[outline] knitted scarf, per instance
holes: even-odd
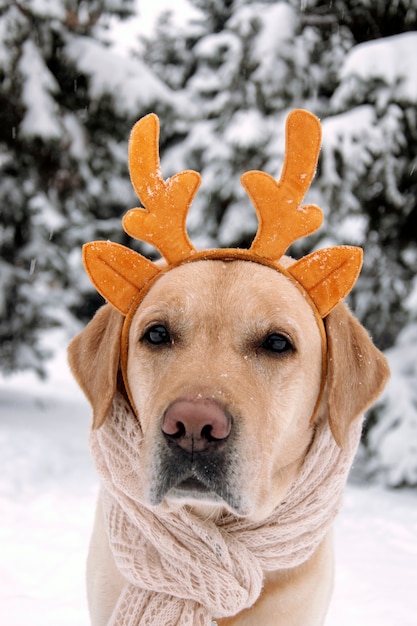
[[[90,441],[92,453],[102,484],[102,495],[108,537],[115,561],[126,582],[108,626],[210,626],[211,620],[234,615],[254,604],[261,592],[264,572],[294,567],[303,563],[310,557],[321,542],[340,508],[342,492],[360,437],[361,419],[354,422],[343,451],[336,445],[326,421],[318,426],[298,478],[290,487],[284,499],[266,521],[255,523],[227,514],[216,521],[198,518],[187,506],[173,510],[163,506],[151,509],[142,504],[141,476],[137,460],[141,452],[142,435],[139,423],[128,404],[121,395],[116,394],[108,419],[100,429],[92,431]]]

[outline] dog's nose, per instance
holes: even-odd
[[[222,407],[215,401],[211,399],[197,399],[193,400],[179,399],[168,408],[164,416],[162,424],[162,431],[166,437],[180,447],[189,452],[202,451],[225,440],[231,432],[231,419]]]

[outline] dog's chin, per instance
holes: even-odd
[[[168,495],[170,499],[184,500],[196,500],[215,504],[222,500],[216,493],[197,478],[193,476],[191,476],[181,481],[174,487],[170,491]]]
[[[218,520],[224,518],[225,515],[232,515],[237,518],[246,518],[246,511],[241,507],[232,507],[221,498],[212,492],[208,492],[203,495],[195,492],[190,495],[181,490],[173,490],[164,498],[171,510],[178,510],[179,508],[186,507],[198,516],[204,519]]]
[[[242,506],[241,499],[224,489],[224,486],[218,486],[214,487],[207,484],[194,475],[189,475],[168,488],[164,493],[160,492],[151,494],[152,506],[157,506],[164,501],[174,508],[188,506],[198,511],[204,511],[204,515],[219,514],[219,512],[228,512],[240,517],[244,516],[247,512],[244,506]]]
[[[194,477],[189,477],[179,483],[174,487],[169,490],[165,497],[165,501],[174,506],[182,506],[187,505],[193,508],[197,508],[201,507],[205,510],[217,510],[220,508],[225,508],[226,504],[222,498],[210,488],[205,485],[198,479]]]

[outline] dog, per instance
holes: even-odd
[[[240,547],[229,557],[227,542],[233,528],[244,529],[252,547],[242,546],[242,569],[247,566],[250,590],[233,613],[235,598],[227,597],[225,604],[211,610],[218,626],[323,626],[332,591],[333,579],[332,522],[339,505],[340,495],[360,434],[361,416],[380,394],[389,374],[387,361],[342,300],[356,278],[327,306],[327,294],[316,296],[312,287],[307,295],[295,280],[313,260],[302,266],[281,254],[279,267],[241,252],[191,256],[189,260],[148,269],[153,275],[134,305],[109,284],[107,272],[102,293],[116,306],[106,303],[68,347],[71,370],[93,407],[92,435],[96,452],[101,433],[107,452],[116,448],[116,433],[123,431],[120,440],[130,447],[111,473],[103,459],[97,464],[108,485],[100,493],[87,564],[87,593],[92,626],[110,625],[128,584],[135,594],[135,571],[141,569],[141,554],[134,556],[136,538],[120,558],[120,537],[108,530],[112,518],[108,493],[116,491],[115,482],[122,484],[123,504],[132,516],[118,517],[117,530],[123,533],[140,508],[148,525],[160,526],[165,514],[190,519],[200,538],[209,530],[220,540],[200,542],[201,549],[184,556],[194,576],[193,561],[204,569],[206,554],[215,569],[221,559],[226,569],[240,568]],[[297,517],[297,558],[292,556],[293,531],[281,543],[291,554],[271,561],[260,549],[271,535],[264,531],[266,524],[279,537],[284,518],[292,530]],[[116,400],[128,409],[130,426],[116,426],[112,409]],[[123,569],[126,559],[134,560],[133,578]],[[175,566],[180,586],[181,564],[165,562],[165,570]],[[93,249],[105,255],[115,250],[105,244]],[[296,508],[285,517],[290,502],[298,502]],[[326,437],[325,452],[320,452],[320,437]],[[227,584],[219,587],[219,595],[228,594]],[[141,527],[137,523],[134,537],[141,538]],[[320,316],[309,295],[313,294],[320,309]],[[145,623],[165,624],[163,618]],[[314,517],[318,524],[313,528],[309,521]],[[216,535],[227,524],[228,532]],[[172,542],[177,539],[171,527]]]
[[[266,518],[279,503],[296,477],[313,435],[310,419],[321,383],[321,340],[310,308],[300,293],[273,269],[241,261],[200,261],[175,268],[155,283],[139,307],[132,322],[128,366],[129,385],[142,423],[145,447],[141,463],[148,499],[152,505],[166,498],[178,507],[190,505],[202,516],[220,516],[224,507],[257,521]],[[326,386],[315,420],[328,420],[340,437],[377,397],[388,374],[385,359],[373,344],[363,327],[356,321],[343,302],[325,319],[328,341]],[[263,625],[310,626],[323,624],[332,589],[332,540],[330,531],[311,558],[296,569],[267,573],[261,596],[254,607],[233,618],[218,621],[218,625]],[[91,399],[95,414],[100,416],[117,388],[126,396],[118,371],[122,315],[106,304],[70,346],[70,360],[75,375]],[[124,582],[115,565],[104,528],[103,514],[99,503],[88,560],[88,597],[93,626],[107,625]],[[204,478],[206,458],[213,459],[209,487]],[[189,456],[192,445],[195,458],[191,474]]]

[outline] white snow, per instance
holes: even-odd
[[[64,20],[66,16],[64,5],[55,1],[57,0],[22,0],[18,3],[23,10],[28,10],[32,14],[44,18],[54,18],[60,20]]]
[[[157,22],[161,14],[169,11],[172,16],[174,25],[180,28],[186,21],[190,20],[199,15],[199,11],[195,8],[191,6],[188,0],[175,0],[175,4],[170,0],[154,0],[146,2],[142,0],[137,0],[137,5],[136,14],[125,20],[121,21],[117,19],[111,20],[109,27],[109,38],[115,50],[123,56],[128,56],[132,50],[137,51],[140,47],[140,37],[151,37],[154,33]]]
[[[389,100],[389,93],[395,94],[395,102],[417,103],[417,67],[416,63],[417,53],[417,32],[410,32],[375,40],[355,46],[348,54],[340,72],[341,84],[331,99],[335,102],[352,99],[355,99],[354,92],[358,87],[357,80],[366,85],[378,82],[382,85],[386,85],[390,89],[386,96]],[[381,87],[378,93],[383,94]]]
[[[51,373],[48,382],[38,381],[33,374],[27,373],[0,380],[0,454],[2,470],[0,476],[0,623],[10,626],[87,626],[88,620],[84,586],[84,563],[93,516],[97,485],[87,446],[87,437],[90,418],[89,409],[72,379],[65,364],[65,355],[61,351],[49,368]]]
[[[259,7],[259,17],[262,23],[261,36],[257,36],[254,52],[254,58],[260,63],[260,67],[255,73],[256,77],[260,79],[273,76],[279,55],[278,53],[284,44],[293,38],[297,27],[297,18],[296,13],[290,5],[282,3],[273,4],[269,5],[261,3]]]
[[[205,96],[219,102],[219,111],[227,98],[227,91],[231,86],[239,70],[242,58],[242,43],[236,35],[228,31],[221,32],[208,35],[203,38],[195,45],[194,52],[198,66],[197,70],[188,82],[189,88],[201,96]]]
[[[37,46],[30,40],[26,40],[23,44],[21,57],[19,63],[19,70],[24,80],[22,91],[22,99],[26,110],[19,130],[27,137],[40,137],[48,139],[53,138],[57,139],[61,138],[62,130],[59,121],[59,109],[54,97],[59,91],[59,87],[53,75],[46,66]]]
[[[417,495],[416,490],[390,491],[375,487],[361,487],[349,485],[345,495],[344,508],[336,524],[336,587],[326,626],[417,626],[417,600],[415,589],[417,570]]]
[[[375,123],[375,109],[369,105],[362,105],[343,113],[326,118],[322,123],[322,146],[321,157],[324,176],[327,184],[342,184],[337,171],[336,156],[341,153],[346,156],[355,172],[359,167],[363,168],[370,163],[372,155],[362,149],[363,144],[372,145],[380,143],[380,130]]]
[[[299,21],[296,10],[289,3],[279,2],[274,3],[255,2],[242,4],[234,10],[233,14],[227,23],[227,28],[236,34],[239,41],[246,42],[246,58],[244,66],[251,68],[251,80],[244,81],[243,100],[248,102],[258,107],[260,102],[265,102],[266,106],[280,112],[286,105],[286,99],[283,95],[286,89],[295,84],[293,74],[288,63],[288,56],[294,59],[294,54],[299,55],[299,51],[295,52]],[[236,73],[233,87],[243,80],[241,71]],[[295,94],[295,102],[299,101],[299,96]]]
[[[369,469],[376,471],[382,476],[388,485],[395,486],[405,483],[417,485],[417,362],[416,358],[417,350],[417,323],[406,325],[398,336],[395,346],[386,352],[391,367],[391,378],[379,401],[381,405],[378,422],[371,431],[369,437],[369,446],[373,456],[369,464]]]
[[[395,154],[400,154],[404,147],[400,130],[403,122],[401,109],[396,104],[391,104],[382,118],[378,119],[375,108],[368,104],[362,104],[344,112],[325,118],[322,123],[323,135],[321,158],[324,185],[329,189],[336,187],[343,198],[342,210],[346,213],[348,211],[362,213],[362,207],[355,190],[365,177],[376,190],[382,185],[386,185],[387,195],[392,203],[400,210],[405,206],[406,198],[397,187],[396,170],[398,160]],[[380,158],[385,167],[374,170]],[[344,232],[342,223],[340,231],[344,242]],[[366,243],[359,238],[357,243]],[[387,144],[393,152],[387,151]],[[344,163],[340,168],[340,161]]]
[[[339,227],[340,232],[343,232],[345,245],[347,244],[352,245],[364,245],[366,240],[366,236],[368,225],[368,220],[366,215],[362,214],[349,214],[341,220]]]
[[[225,132],[225,142],[242,149],[259,148],[267,143],[268,137],[267,129],[263,118],[258,109],[248,109],[243,111],[238,110],[233,116],[229,123]]]
[[[87,626],[89,622],[85,597],[84,568],[97,491],[97,482],[87,446],[90,410],[70,375],[63,348],[49,366],[50,378],[45,382],[40,382],[30,373],[16,375],[10,379],[0,379],[0,505],[1,515],[0,538],[0,623],[10,626]],[[415,626],[417,622],[417,597],[415,591],[417,572],[417,493],[412,490],[389,491],[377,486],[368,487],[349,485],[346,492],[345,504],[336,524],[336,587],[326,626]]]
[[[140,59],[135,59],[118,54],[112,49],[91,38],[76,36],[65,45],[65,53],[70,60],[74,62],[79,70],[91,78],[90,93],[92,98],[97,100],[106,95],[114,97],[115,106],[120,114],[134,115],[137,111],[158,101],[165,102],[177,98],[151,71]]]

